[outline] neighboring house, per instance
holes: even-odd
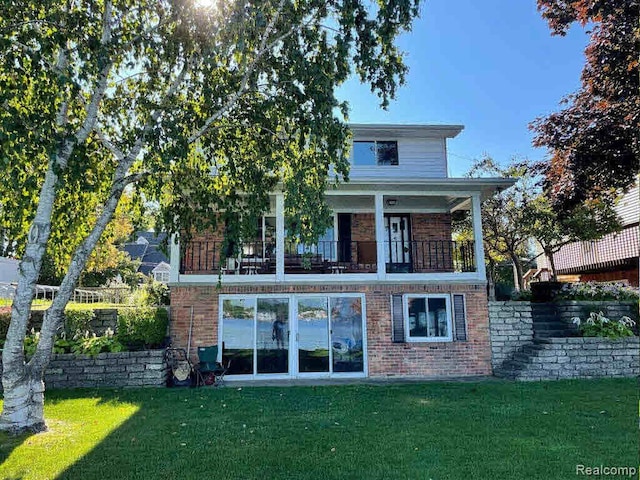
[[[260,221],[258,238],[241,243],[241,255],[220,264],[224,228],[214,232],[200,232],[186,245],[171,244],[171,335],[174,346],[189,347],[194,358],[196,346],[219,345],[224,362],[231,361],[228,379],[420,376],[452,377],[491,374],[488,316],[480,208],[481,198],[513,185],[512,179],[488,178],[448,178],[446,141],[456,136],[464,127],[440,125],[351,125],[354,136],[350,181],[327,193],[327,200],[334,213],[334,224],[315,245],[299,245],[285,234],[284,195],[276,191],[271,194],[271,210]],[[460,210],[471,212],[475,241],[452,241],[451,214]]]
[[[18,270],[19,260],[11,258],[4,257],[0,257],[0,283],[18,283]]]
[[[615,207],[624,228],[619,232],[606,235],[601,240],[591,241],[573,242],[562,247],[554,256],[554,261],[559,280],[570,281],[621,281],[637,287],[639,282],[640,230],[639,224],[640,218],[640,193],[637,185],[622,197]],[[541,269],[548,268],[547,259],[541,256],[537,266]]]
[[[169,273],[170,269],[169,260],[165,254],[160,249],[160,245],[166,238],[166,233],[144,232],[137,232],[133,235],[136,240],[134,243],[129,243],[122,246],[122,250],[128,253],[132,260],[139,260],[140,264],[137,271],[158,281],[166,284],[169,280]]]

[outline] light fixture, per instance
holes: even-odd
[[[397,199],[393,198],[390,198],[386,200],[386,205],[390,207],[395,206],[397,203]]]

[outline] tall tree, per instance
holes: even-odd
[[[493,176],[502,177],[512,177],[517,179],[516,184],[508,189],[494,194],[482,203],[483,236],[491,284],[495,283],[496,269],[498,264],[506,259],[513,264],[516,289],[521,291],[524,287],[522,258],[528,258],[528,246],[529,236],[523,225],[525,207],[533,198],[536,192],[535,179],[532,175],[526,163],[513,162],[505,167],[501,166],[490,157],[486,156],[474,163],[467,175],[471,177]]]
[[[328,186],[328,168],[333,165],[340,179],[348,176],[348,127],[333,115],[337,108],[346,119],[348,105],[337,101],[334,90],[354,72],[380,96],[382,107],[386,106],[407,72],[394,42],[418,14],[418,0],[370,3],[359,0],[262,1],[128,0],[90,0],[79,2],[53,0],[18,0],[0,5],[0,171],[21,172],[11,177],[14,190],[33,200],[21,219],[29,225],[20,266],[20,278],[12,308],[12,318],[3,352],[4,402],[0,428],[13,431],[43,430],[44,372],[51,356],[54,334],[81,272],[116,209],[123,192],[130,185],[163,205],[162,227],[186,235],[195,228],[214,228],[219,219],[214,213],[222,210],[230,231],[241,231],[269,206],[268,192],[282,188],[287,215],[298,220],[290,228],[304,240],[316,236],[328,223],[328,210],[322,194]],[[74,215],[81,197],[69,198],[74,193],[97,198],[98,213],[72,254],[59,293],[44,316],[39,343],[32,359],[25,359],[22,347],[35,286],[57,218]],[[25,201],[7,202],[8,192],[2,189],[2,211],[25,209]]]
[[[549,148],[551,159],[545,170],[547,188],[555,205],[568,210],[589,199],[604,197],[610,199],[633,185],[640,162],[640,25],[640,0],[538,0],[538,9],[548,22],[553,34],[564,35],[575,21],[591,29],[590,41],[585,51],[586,62],[582,72],[580,89],[563,100],[566,108],[534,122],[532,127],[536,134],[534,145]]]
[[[596,240],[609,233],[619,231],[621,225],[611,202],[604,199],[596,199],[587,201],[575,207],[568,213],[561,213],[553,204],[548,193],[542,190],[532,201],[527,204],[523,210],[524,219],[522,225],[527,233],[540,245],[550,267],[552,279],[556,279],[557,275],[554,259],[554,255],[566,244],[577,241]]]

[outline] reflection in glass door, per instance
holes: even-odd
[[[298,369],[299,373],[312,372],[329,372],[329,325],[327,297],[308,297],[298,299],[297,304],[298,360]]]
[[[332,373],[345,372],[364,372],[364,361],[362,315],[361,299],[357,297],[334,297],[330,298],[331,326],[332,368]]]
[[[253,374],[254,338],[254,321],[255,299],[251,298],[245,299],[225,299],[223,302],[222,317],[223,327],[222,344],[224,361],[231,361],[230,365],[229,374]]]
[[[302,376],[353,375],[358,376],[365,373],[365,331],[363,297],[359,295],[344,295],[302,295],[227,297],[221,299],[220,334],[223,361],[232,363],[228,375],[289,377]]]
[[[257,374],[285,374],[289,372],[289,302],[287,298],[259,298],[257,303],[256,344]]]

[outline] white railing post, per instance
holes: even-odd
[[[177,283],[179,280],[180,256],[180,246],[177,240],[177,236],[173,234],[170,240],[170,268],[169,283]]]
[[[476,269],[479,279],[486,280],[485,260],[482,231],[481,204],[480,193],[472,194],[472,215],[474,239],[474,248]]]
[[[383,194],[377,193],[375,196],[375,226],[377,258],[377,276],[379,280],[384,280],[386,274],[385,251],[385,241],[384,218],[384,210]]]
[[[285,246],[285,229],[284,206],[284,194],[276,194],[276,207],[275,211],[276,219],[276,281],[280,282],[284,281],[285,269],[284,270]]]

